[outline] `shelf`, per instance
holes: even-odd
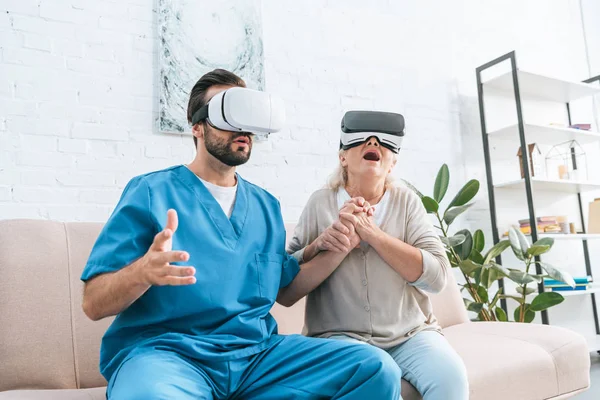
[[[518,70],[519,87],[522,100],[526,98],[534,98],[565,103],[581,98],[597,94],[600,94],[600,86],[578,82],[572,82],[545,76],[524,71]],[[497,89],[512,96],[514,94],[512,78],[512,72],[508,72],[485,82],[482,86]]]
[[[586,290],[572,291],[556,291],[564,297],[569,297],[587,295],[600,292],[600,284],[592,283]],[[537,291],[527,295],[527,297],[534,297],[538,295],[537,289],[535,290]],[[508,294],[514,296],[522,296],[515,291]],[[546,288],[545,292],[551,292],[550,288]],[[536,289],[538,284],[535,284]]]
[[[600,285],[596,284],[592,284],[586,290],[574,291],[559,291],[555,293],[560,293],[564,297],[568,297],[585,295],[587,294],[600,292]],[[548,290],[546,291],[550,291],[552,290]]]
[[[578,143],[582,145],[596,142],[600,142],[600,133],[591,131],[555,126],[548,126],[532,124],[524,124],[525,132],[528,143],[534,143],[551,145],[572,140],[577,140]],[[519,142],[518,124],[514,124],[488,133],[489,137],[493,139],[508,140]]]
[[[600,234],[560,234],[562,233],[554,234],[546,233],[542,233],[537,236],[540,238],[544,238],[548,237],[557,240],[581,240],[600,239]]]
[[[564,180],[553,180],[537,178],[533,177],[531,181],[533,190],[540,190],[560,192],[571,193],[578,193],[586,191],[600,190],[600,183],[586,182],[580,182]],[[497,184],[493,184],[495,188],[514,189],[524,189],[525,185],[525,179],[518,179],[520,180],[511,181]]]

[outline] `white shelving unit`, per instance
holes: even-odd
[[[587,191],[600,190],[600,182],[580,182],[565,180],[555,180],[532,177],[531,180],[532,189],[539,191],[546,191],[570,193],[576,194]],[[512,181],[494,184],[495,188],[511,189],[516,190],[521,190],[525,188],[525,180],[522,179]]]
[[[600,176],[596,171],[589,171],[590,181],[575,181],[543,178],[531,176],[527,145],[533,143],[550,146],[574,140],[583,145],[600,144],[600,132],[589,131],[567,128],[572,123],[570,103],[579,99],[600,94],[600,86],[594,83],[600,80],[600,76],[588,79],[584,82],[574,82],[525,71],[518,69],[514,50],[477,68],[478,99],[481,122],[484,155],[488,180],[488,193],[490,197],[492,229],[495,243],[502,239],[498,224],[498,211],[496,204],[496,193],[502,191],[519,191],[526,195],[526,203],[521,203],[531,222],[535,224],[536,212],[535,199],[555,195],[559,193],[573,195],[577,197],[582,226],[586,226],[583,216],[582,192],[600,190]],[[483,99],[488,96],[500,96],[513,98],[516,109],[517,123],[488,131],[486,117],[486,103]],[[563,103],[566,110],[565,119],[564,126],[526,123],[524,101],[537,101],[536,107],[531,107],[539,114],[544,107],[548,107],[553,116],[550,120],[555,120],[557,108],[547,102]],[[595,293],[600,293],[600,282],[592,283],[588,290],[556,292],[566,297],[590,295],[593,306],[593,318],[597,335],[588,340],[591,349],[600,351],[600,326],[595,298]],[[545,234],[536,232],[538,238],[551,237],[557,240],[579,240],[582,244],[585,261],[585,275],[593,277],[587,240],[600,239],[600,234]],[[501,157],[495,165],[507,175],[524,169],[525,178],[512,180],[494,182],[494,163],[491,156],[491,148]],[[510,62],[510,71],[484,81],[481,76],[487,69],[506,62]],[[549,324],[548,312],[541,311],[542,323]],[[505,111],[505,102],[490,102],[491,108],[497,104]],[[521,163],[515,154],[517,147],[524,156]],[[519,168],[514,170],[510,164],[513,158]],[[537,289],[547,291],[541,284]],[[508,290],[513,295],[519,295],[513,290]],[[558,210],[550,212],[562,212]]]
[[[520,93],[522,98],[526,98],[539,99],[563,103],[568,103],[575,100],[600,93],[600,87],[589,84],[578,82],[573,82],[524,71],[517,69]],[[483,82],[484,88],[491,88],[496,90],[501,93],[512,96],[513,92],[513,86],[512,71]]]

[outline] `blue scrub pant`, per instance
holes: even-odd
[[[260,353],[246,358],[229,361],[209,362],[191,359],[167,350],[150,349],[135,355],[123,363],[110,380],[107,398],[116,400],[186,399],[258,399],[262,400],[279,399],[358,399],[398,400],[400,396],[400,370],[394,361],[386,352],[372,346],[324,339],[310,338],[299,335],[283,336],[281,341]]]
[[[435,331],[421,331],[405,342],[395,347],[386,350],[393,358],[400,368],[403,378],[414,386],[422,396],[424,400],[469,400],[469,390],[466,369],[462,360],[443,335]],[[330,338],[348,342],[365,343],[343,335],[337,335]]]

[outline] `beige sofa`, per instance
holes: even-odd
[[[101,224],[87,223],[67,223],[27,220],[0,220],[0,400],[17,399],[105,399],[105,381],[98,371],[99,347],[102,335],[110,323],[110,319],[94,322],[87,319],[81,310],[82,286],[79,277],[92,245],[101,228]],[[444,329],[444,334],[464,360],[468,370],[471,399],[560,399],[569,397],[588,388],[590,360],[586,342],[580,335],[558,327],[509,323],[474,323],[469,321],[455,283],[452,278],[443,292],[432,298],[436,314]],[[303,303],[290,308],[274,307],[273,311],[282,333],[300,333],[303,323]],[[403,380],[403,399],[420,399],[419,394]]]

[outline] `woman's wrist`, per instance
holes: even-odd
[[[385,232],[375,225],[371,227],[363,233],[363,237],[360,238],[367,243],[372,247],[376,247],[376,245],[382,241],[385,237]]]

